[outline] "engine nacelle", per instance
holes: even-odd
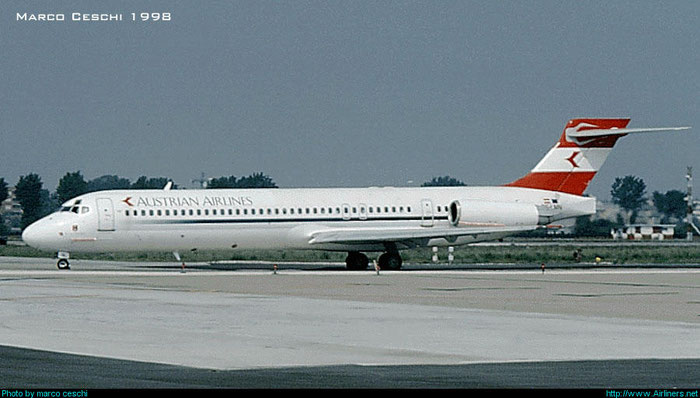
[[[508,202],[499,202],[472,200],[456,200],[449,204],[448,218],[452,225],[459,227],[500,226],[532,226],[538,224],[539,214],[535,205],[531,204]]]

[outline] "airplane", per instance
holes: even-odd
[[[310,249],[347,252],[346,267],[350,270],[368,269],[369,259],[365,253],[380,252],[376,265],[383,270],[399,270],[402,266],[401,250],[423,247],[454,246],[499,239],[521,232],[544,228],[557,221],[596,213],[596,198],[582,195],[620,137],[635,133],[684,130],[690,127],[650,128],[627,128],[630,118],[570,119],[556,143],[530,172],[515,181],[501,186],[325,188],[171,190],[172,181],[161,190],[109,190],[83,194],[64,203],[59,210],[33,223],[23,231],[22,238],[30,247],[57,252],[57,268],[69,269],[70,253],[83,252],[168,251],[180,262],[180,252],[208,249]]]

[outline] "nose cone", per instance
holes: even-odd
[[[42,242],[40,230],[40,226],[37,226],[38,222],[34,222],[25,229],[22,234],[22,240],[28,245],[35,248],[40,248]]]
[[[55,239],[58,235],[56,231],[52,231],[45,219],[43,219],[33,223],[26,228],[25,229],[22,234],[22,240],[28,245],[37,249],[52,250],[57,249],[56,245],[58,239]]]
[[[35,227],[36,223],[34,223],[30,225],[22,232],[22,239],[26,244],[30,246],[35,247],[35,246],[37,242],[37,234],[36,232],[37,228]]]

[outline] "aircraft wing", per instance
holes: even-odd
[[[504,226],[453,227],[412,227],[386,228],[359,228],[331,229],[313,232],[308,243],[313,244],[370,244],[394,242],[403,244],[409,247],[415,247],[417,242],[442,238],[451,241],[463,236],[471,235],[477,238],[486,238],[490,235],[508,233],[517,233],[536,229],[538,225],[526,226]]]

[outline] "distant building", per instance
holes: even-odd
[[[21,232],[21,220],[23,212],[20,203],[16,200],[15,191],[15,187],[8,187],[8,198],[0,203],[0,213],[5,224],[12,233],[17,233]]]
[[[612,238],[615,239],[640,240],[660,240],[673,239],[675,224],[632,224],[630,225],[626,225],[622,228],[615,229],[611,231]]]

